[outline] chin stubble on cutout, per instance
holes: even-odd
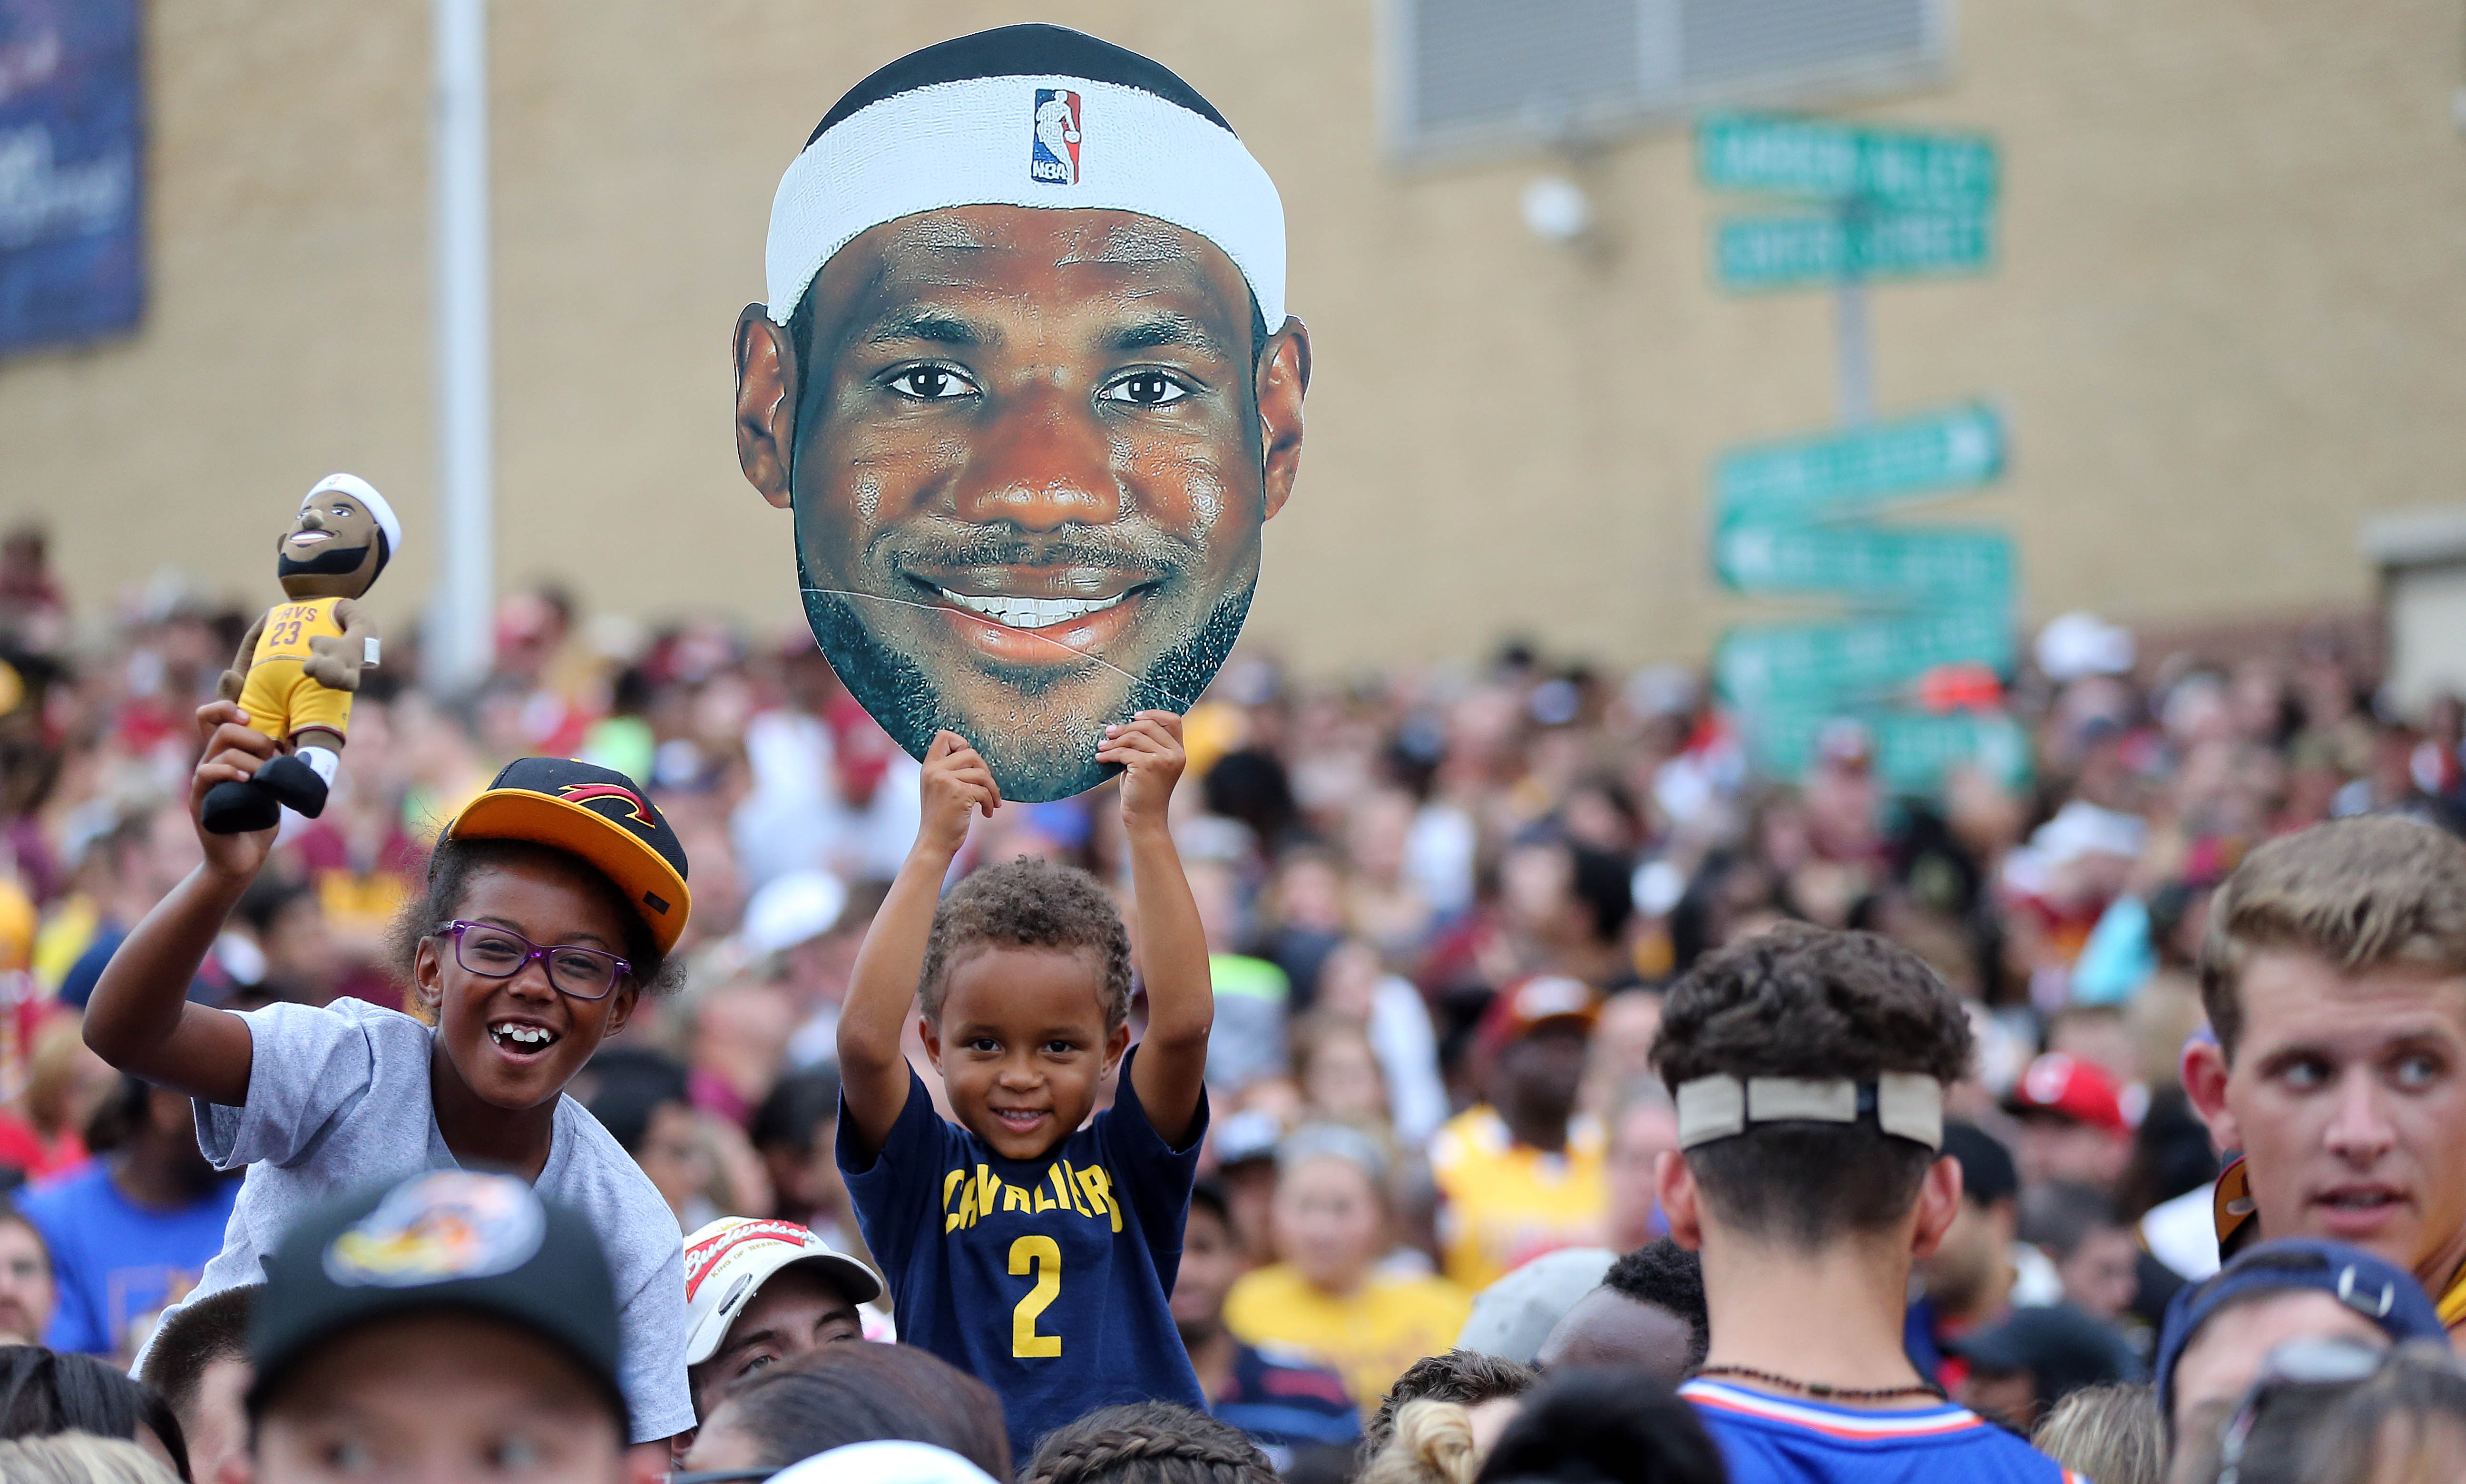
[[[883,642],[858,611],[869,602],[926,609],[930,606],[817,586],[812,580],[799,537],[798,566],[803,607],[816,639],[849,691],[906,752],[921,759],[938,730],[957,731],[981,752],[1007,799],[1040,801],[1069,797],[1103,783],[1115,770],[1094,760],[1104,727],[1146,708],[1186,712],[1221,667],[1239,637],[1255,590],[1255,578],[1225,596],[1190,634],[1139,677],[1087,655],[1088,660],[1120,675],[1126,686],[1119,716],[1072,716],[1062,731],[1016,729],[994,733],[961,716],[920,664]]]

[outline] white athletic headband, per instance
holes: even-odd
[[[387,541],[386,559],[400,555],[403,536],[401,524],[388,502],[375,488],[363,479],[348,473],[334,473],[321,480],[303,497],[303,505],[322,493],[341,493],[356,497],[370,510]]]
[[[837,104],[783,176],[775,195],[766,246],[768,317],[784,326],[820,269],[842,246],[872,227],[924,212],[975,205],[1117,210],[1142,214],[1192,232],[1222,249],[1243,274],[1270,332],[1285,321],[1286,243],[1281,200],[1269,177],[1214,108],[1172,73],[1147,58],[1066,28],[1035,25],[978,33],[911,54],[868,77]]]
[[[1753,1124],[1797,1121],[1853,1123],[1867,1111],[1875,1113],[1881,1132],[1939,1150],[1942,1143],[1943,1086],[1926,1074],[1887,1072],[1871,1081],[1711,1075],[1680,1084],[1675,1094],[1679,1145],[1682,1149],[1744,1133]]]

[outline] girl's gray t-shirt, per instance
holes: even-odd
[[[432,1029],[410,1015],[347,998],[324,1008],[283,1002],[244,1014],[253,1041],[250,1086],[244,1105],[194,1104],[201,1149],[218,1169],[248,1168],[218,1255],[208,1264],[188,1301],[264,1279],[261,1264],[300,1214],[331,1196],[431,1169],[457,1167],[435,1119],[430,1084]],[[561,1095],[554,1111],[550,1153],[535,1186],[543,1198],[585,1213],[603,1246],[615,1286],[622,1348],[619,1382],[630,1410],[633,1442],[663,1439],[694,1427],[684,1361],[686,1323],[681,1232],[671,1209],[621,1145],[572,1098]]]

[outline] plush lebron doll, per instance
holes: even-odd
[[[263,614],[242,639],[234,666],[219,679],[219,694],[239,705],[251,727],[292,750],[267,762],[247,781],[227,781],[210,789],[202,805],[202,823],[212,833],[233,834],[270,828],[279,822],[282,805],[312,819],[322,812],[337,770],[362,669],[378,663],[379,640],[356,600],[364,596],[400,545],[402,528],[391,506],[372,486],[351,474],[333,474],[312,486],[278,545],[278,576],[288,600]]]

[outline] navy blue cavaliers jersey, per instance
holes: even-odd
[[[890,1285],[901,1338],[980,1378],[1001,1396],[1015,1457],[1025,1460],[1042,1435],[1099,1406],[1152,1398],[1207,1408],[1168,1306],[1207,1113],[1203,1096],[1182,1149],[1170,1148],[1140,1109],[1130,1068],[1134,1047],[1119,1068],[1115,1105],[1035,1161],[1007,1160],[964,1128],[939,1117],[924,1084],[912,1071],[908,1100],[877,1158],[857,1149],[854,1120],[841,1115],[838,1154],[863,1237]]]
[[[1680,1388],[1721,1450],[1732,1484],[1925,1484],[1955,1479],[1976,1484],[2087,1484],[2079,1476],[2039,1452],[2015,1435],[1962,1407],[1948,1404],[1903,1410],[1853,1408],[1810,1400],[1789,1399],[1699,1378]]]

